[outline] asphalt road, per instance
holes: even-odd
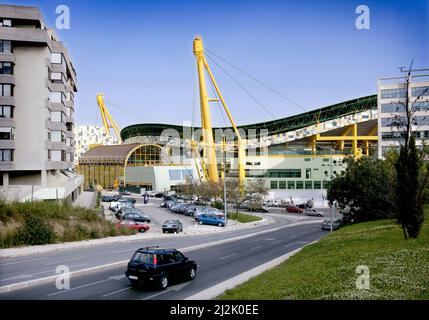
[[[196,279],[190,281],[173,284],[166,290],[162,291],[150,289],[133,289],[124,275],[125,267],[119,267],[82,276],[71,277],[69,290],[57,290],[54,283],[44,284],[1,294],[0,299],[143,299],[184,299],[190,296],[267,262],[316,240],[327,233],[320,230],[320,223],[301,225],[253,236],[248,238],[201,249],[185,252],[186,256],[197,261],[198,269]],[[46,264],[50,262],[54,268],[61,258],[61,254],[65,255],[66,262],[72,264],[87,264],[90,260],[101,261],[106,255],[113,256],[116,260],[128,259],[133,252],[141,244],[131,243],[112,245],[101,247],[80,249],[65,253],[54,253],[44,256],[31,258],[27,257],[20,259],[27,259],[26,264],[21,261],[2,262],[0,272],[4,281],[3,269],[7,267],[7,263],[18,262],[9,266],[21,270],[17,273],[29,273],[34,272],[29,265],[38,266],[43,270],[47,268]],[[155,242],[163,246],[184,247],[186,242],[193,245],[199,241],[195,237],[170,240],[155,240]],[[217,235],[198,237],[200,241],[210,241],[206,238],[226,237],[225,233]]]

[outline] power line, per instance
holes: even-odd
[[[263,108],[265,112],[269,114],[275,121],[276,117],[276,116],[271,113],[263,104],[259,101],[247,90],[236,80],[221,66],[208,54],[207,53],[207,57],[223,71],[229,78],[233,81],[250,97],[262,108]]]
[[[110,100],[106,99],[104,100],[107,102],[113,107],[133,117],[138,117],[143,120],[144,118],[144,120],[155,121],[149,117],[143,115],[131,109],[120,105]]]
[[[212,51],[206,48],[205,49],[206,51],[212,54],[218,58],[222,60],[240,72],[257,82],[261,85],[280,96],[281,97],[290,103],[298,107],[304,111],[308,111],[303,107],[291,99],[287,97],[275,89],[271,87],[263,82],[259,80],[245,71],[236,66],[224,58]]]

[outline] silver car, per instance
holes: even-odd
[[[342,218],[337,218],[339,217],[332,219],[332,230],[336,230],[340,228],[342,225]],[[331,218],[325,218],[322,223],[322,230],[331,230]]]
[[[322,212],[318,211],[315,209],[305,209],[303,213],[307,216],[312,216],[323,217],[323,216]]]

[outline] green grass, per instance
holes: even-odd
[[[124,228],[117,229],[114,224],[97,215],[95,210],[73,207],[69,205],[56,202],[41,202],[43,201],[21,203],[17,202],[8,202],[0,201],[0,248],[3,248],[64,242],[92,239],[112,236],[134,234],[136,231]]]
[[[307,246],[282,264],[252,279],[240,286],[224,293],[219,299],[367,299],[429,299],[429,206],[426,210],[426,219],[418,239],[404,240],[402,231],[393,220],[384,220],[357,224],[345,227],[325,237],[315,244]],[[358,265],[365,265],[369,267],[370,275],[370,290],[358,290],[355,283],[358,276],[355,272]]]
[[[253,222],[261,220],[263,218],[253,215],[247,214],[240,212],[238,214],[234,212],[228,212],[228,219],[237,221],[243,223]]]

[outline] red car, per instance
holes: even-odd
[[[304,211],[305,210],[295,206],[287,206],[286,209],[287,212],[292,213],[303,213]]]
[[[136,230],[139,232],[144,232],[150,229],[150,226],[147,224],[145,224],[133,221],[134,220],[122,220],[116,224],[116,227],[119,228],[123,227]]]

